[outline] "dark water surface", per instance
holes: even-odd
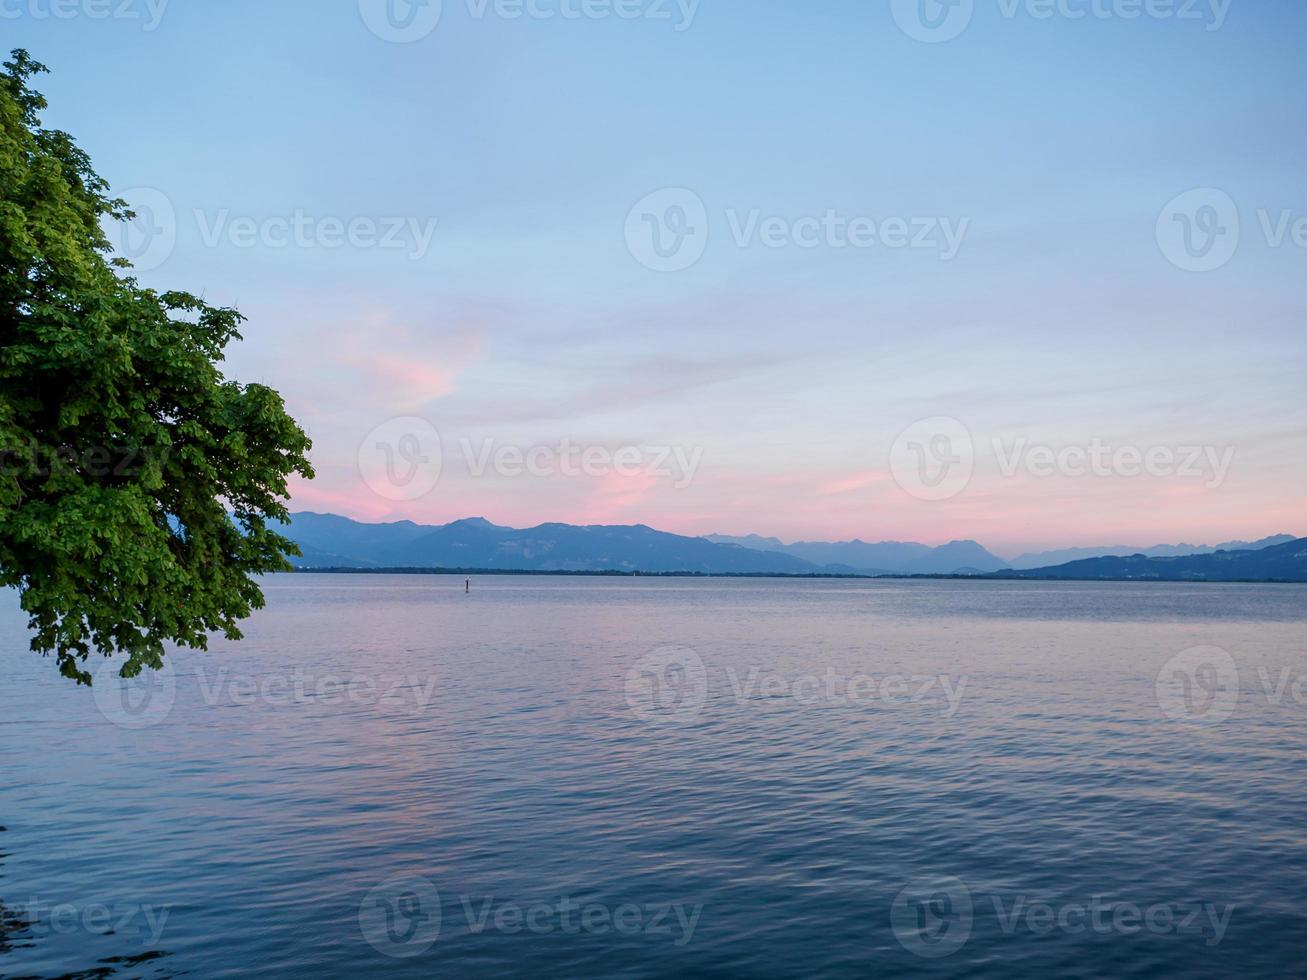
[[[94,695],[57,678],[53,663],[31,654],[15,594],[0,594],[0,900],[0,976],[34,976],[393,976],[726,977],[853,976],[1291,977],[1307,975],[1307,591],[1295,586],[483,578],[464,596],[461,578],[297,575],[267,580],[268,607],[248,624],[246,641],[170,656],[171,671],[123,690],[106,678]]]

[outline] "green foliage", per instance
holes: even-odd
[[[299,551],[270,527],[286,520],[287,477],[294,472],[310,478],[309,441],[273,389],[228,381],[216,367],[243,320],[235,310],[210,307],[194,295],[142,288],[112,251],[99,222],[132,217],[67,134],[41,128],[39,114],[47,103],[28,83],[43,67],[16,50],[0,75],[0,587],[17,587],[34,632],[33,649],[56,657],[63,676],[90,684],[86,662],[92,651],[127,654],[124,677],[161,666],[166,641],[203,650],[210,631],[239,639],[238,622],[264,603],[254,575],[287,569],[285,556]]]

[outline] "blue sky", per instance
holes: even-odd
[[[536,0],[537,15],[510,19],[511,1],[446,0],[434,30],[410,43],[390,43],[367,26],[382,0],[243,2],[80,0],[53,16],[50,0],[3,0],[0,34],[48,65],[46,123],[72,132],[118,191],[146,188],[167,200],[176,241],[140,271],[144,283],[194,290],[251,318],[229,373],[278,387],[314,437],[319,480],[296,488],[295,505],[371,519],[640,522],[687,533],[756,531],[788,538],[976,538],[1002,552],[1048,545],[1215,539],[1293,531],[1307,501],[1304,288],[1307,251],[1292,232],[1306,212],[1303,40],[1307,8],[1293,0],[975,0],[957,38],[926,44],[899,25],[936,2],[720,3],[623,0],[633,19],[616,18],[610,0]],[[442,467],[429,493],[380,492],[360,452],[395,418],[424,418],[439,435]],[[939,417],[962,423],[971,478],[954,495],[928,500],[896,464],[906,430]],[[1168,205],[1195,187],[1219,191],[1215,213],[1238,222],[1239,246],[1214,268],[1191,272],[1162,227],[1178,229]],[[1230,464],[1197,474],[1166,463],[1139,475],[1118,460],[1101,473],[1005,464],[1034,445],[1058,453],[1099,444],[1140,451],[1197,447]],[[670,201],[701,203],[706,238],[677,271],[650,269],[636,203],[661,190],[654,220]],[[563,455],[559,445],[638,451],[647,465],[618,473],[598,462],[581,475],[469,466],[469,446]],[[394,249],[366,237],[333,247],[330,224],[362,218],[396,229]],[[858,248],[820,224],[874,226],[876,242]],[[655,465],[664,447],[699,460],[691,475]],[[300,244],[282,245],[276,229],[300,216],[312,226]],[[920,247],[893,247],[893,221],[921,234]],[[775,248],[755,230],[775,218]],[[950,255],[941,228],[959,235]]]

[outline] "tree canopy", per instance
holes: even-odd
[[[286,569],[295,545],[272,529],[286,520],[287,478],[296,473],[310,479],[309,440],[274,389],[227,380],[218,367],[244,319],[235,309],[213,307],[187,293],[141,287],[126,260],[115,258],[100,222],[134,218],[69,135],[41,127],[40,114],[47,104],[30,83],[44,68],[18,49],[0,72],[0,587],[17,587],[33,632],[32,649],[56,657],[62,675],[89,685],[89,655],[126,653],[123,677],[162,667],[166,642],[205,650],[208,633],[240,638],[238,623],[265,601],[254,575]]]

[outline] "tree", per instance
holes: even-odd
[[[295,472],[311,479],[308,439],[271,388],[228,381],[217,368],[243,320],[237,310],[212,307],[193,295],[142,288],[123,259],[114,258],[100,221],[134,218],[67,134],[41,128],[39,114],[48,104],[28,83],[45,68],[17,49],[0,74],[0,587],[17,587],[33,632],[32,649],[56,657],[62,675],[87,685],[93,680],[85,665],[92,651],[127,654],[122,677],[162,667],[165,642],[204,650],[211,631],[239,640],[238,623],[265,602],[254,575],[289,569],[286,556],[299,550],[271,528],[286,521],[287,478]]]

